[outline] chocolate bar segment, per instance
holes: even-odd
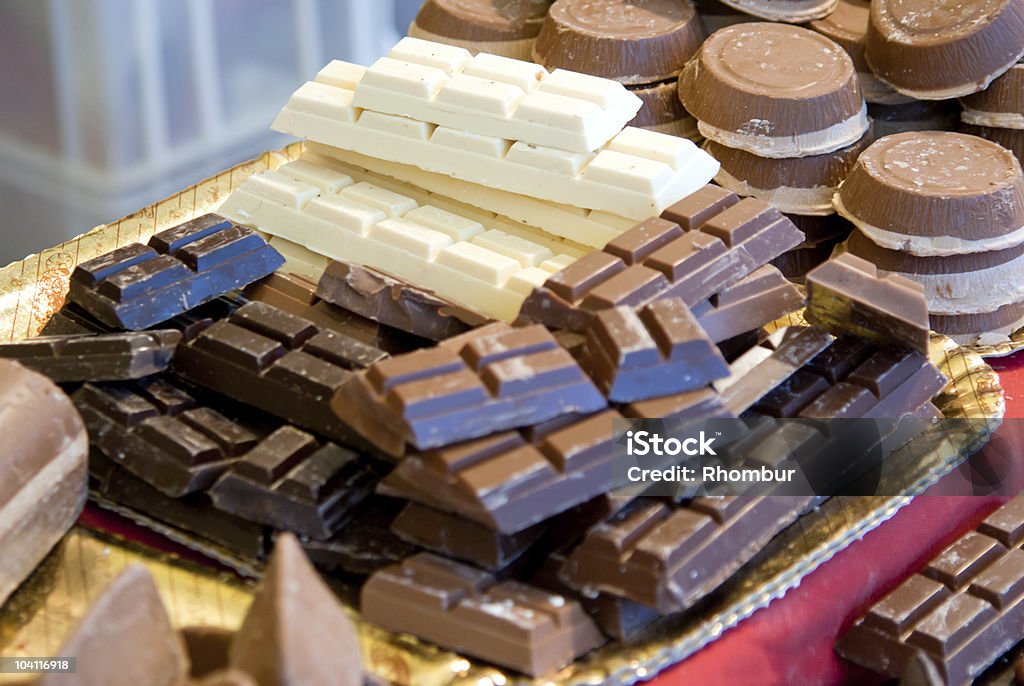
[[[678,297],[692,307],[737,282],[803,241],[803,234],[774,207],[754,198],[739,199],[735,194],[715,186],[706,186],[666,209],[659,218],[646,220],[609,242],[603,250],[585,256],[572,265],[548,278],[543,285],[534,289],[524,302],[520,312],[521,319],[545,324],[550,327],[584,331],[598,311],[621,305],[638,307],[663,298]]]
[[[319,298],[367,318],[429,340],[441,340],[466,331],[485,322],[483,317],[441,298],[433,293],[396,278],[362,266],[332,260],[320,280],[316,292]]]
[[[290,426],[284,426],[269,435],[230,466],[210,489],[210,495],[216,507],[241,518],[292,531],[320,540],[330,538],[351,517],[357,505],[372,492],[379,476],[370,464],[351,451],[332,443],[321,444],[312,435]]]
[[[764,265],[742,279],[718,292],[707,301],[694,306],[693,310],[699,324],[713,342],[720,343],[768,324],[801,307],[805,300],[797,288],[773,265]]]
[[[25,366],[41,373],[58,383],[136,379],[165,370],[181,337],[180,332],[167,330],[135,333],[93,334],[54,336],[43,336],[12,343],[0,344],[0,357],[15,359]]]
[[[928,308],[922,286],[897,274],[879,277],[875,265],[847,252],[822,264],[807,275],[808,296],[807,321],[837,333],[850,333],[882,342],[904,346],[928,354],[929,330]]]
[[[968,683],[1018,641],[1024,628],[1024,552],[1016,545],[1010,547],[988,534],[1024,527],[1024,500],[1019,495],[996,511],[977,528],[955,541],[927,565],[873,605],[837,643],[836,650],[843,657],[869,669],[893,676],[899,675],[917,655],[923,654],[937,667],[944,682],[952,684]]]
[[[511,431],[405,457],[394,471],[381,482],[379,492],[458,514],[504,534],[515,533],[608,491],[614,484],[614,446],[622,427],[613,423],[622,418],[617,411],[608,410],[584,418],[561,420],[520,433]]]
[[[87,384],[75,392],[72,397],[87,426],[92,446],[167,496],[178,497],[206,489],[238,458],[256,446],[260,438],[247,427],[229,419],[210,407],[201,406],[187,390],[162,378],[152,378],[135,383]]]
[[[603,643],[603,637],[577,602],[517,581],[497,581],[489,573],[425,553],[375,573],[362,588],[360,604],[364,619],[393,631],[411,633],[427,641],[534,676],[548,675],[569,664],[576,658]]]
[[[728,365],[688,308],[678,297],[655,302],[637,311],[627,307],[619,307],[599,312],[587,332],[587,366],[592,376],[610,400],[616,402],[630,402],[697,389],[708,385],[711,381],[729,375]]]
[[[176,227],[155,234],[147,244],[131,244],[77,266],[71,276],[69,299],[79,304],[109,327],[140,330],[167,320],[194,307],[265,276],[283,264],[283,257],[254,232],[213,214],[208,214]]]
[[[344,386],[331,402],[336,412],[379,449],[391,455],[402,455],[405,442],[421,450],[444,446],[517,427],[533,425],[565,414],[593,412],[605,408],[605,399],[575,361],[543,326],[516,328],[497,323],[450,339],[437,348],[422,350],[382,360]]]
[[[174,362],[174,370],[190,380],[328,437],[343,442],[357,440],[356,434],[332,412],[328,401],[340,387],[353,378],[352,370],[363,368],[388,356],[383,351],[331,330],[322,330],[309,321],[260,302],[252,302],[238,309],[226,319],[215,323],[179,346]]]
[[[314,564],[323,571],[330,573],[340,573],[351,576],[368,576],[379,569],[399,562],[416,552],[416,547],[393,533],[391,529],[403,506],[403,501],[375,495],[371,495],[361,502],[353,517],[331,538],[324,540],[306,538],[301,541],[304,550]]]

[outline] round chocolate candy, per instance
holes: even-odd
[[[961,99],[962,109],[961,120],[966,123],[981,126],[1023,130],[1024,126],[1024,63],[1018,63],[994,81],[984,90]]]
[[[697,142],[701,139],[696,120],[685,109],[677,96],[677,84],[675,80],[649,86],[629,89],[643,101],[643,105],[629,125],[685,138]]]
[[[830,38],[843,48],[850,55],[859,78],[865,99],[869,103],[895,104],[911,101],[909,97],[898,93],[876,78],[870,69],[864,56],[864,50],[870,10],[870,0],[840,0],[834,11],[826,17],[810,22],[808,27]]]
[[[1006,305],[1024,300],[1024,281],[1018,277],[1024,270],[1024,244],[1001,250],[941,256],[923,257],[879,246],[861,231],[855,229],[850,236],[845,247],[849,252],[873,263],[881,272],[899,274],[923,286],[930,312],[947,315],[991,312]]]
[[[997,128],[964,124],[962,127],[963,132],[982,137],[992,141],[1012,151],[1020,161],[1024,164],[1024,129],[1011,129]]]
[[[698,126],[704,137],[729,147],[745,150],[764,157],[799,157],[828,153],[852,144],[864,136],[869,124],[857,76],[851,59],[843,49],[827,37],[804,28],[777,23],[748,23],[728,27],[713,34],[682,72],[679,82],[679,95],[685,108],[698,119]]]
[[[802,23],[824,17],[834,11],[838,0],[721,0],[724,4],[756,17],[773,21],[793,23]]]
[[[410,36],[465,48],[474,53],[487,52],[530,61],[531,48],[551,4],[551,0],[426,0],[409,29]]]
[[[930,313],[929,318],[930,328],[949,337],[961,345],[992,345],[1006,340],[1010,335],[1024,326],[1024,301],[1004,306],[991,312],[947,315]]]
[[[699,48],[705,36],[704,29],[693,5],[679,0],[557,0],[549,11],[533,47],[533,60],[549,69],[565,68],[619,81],[625,84],[650,84],[677,77],[685,64]]]
[[[877,140],[862,153],[834,198],[835,209],[855,224],[878,245],[922,256],[936,256],[1005,249],[1024,242],[1024,177],[1020,164],[1010,151],[982,138],[954,132],[912,132],[891,135]]]
[[[1024,0],[875,0],[871,3],[870,20],[866,40],[865,57],[875,75],[897,91],[918,99],[945,99],[962,96],[982,90],[994,79],[1015,64],[1024,54]]]
[[[705,150],[721,163],[715,182],[741,196],[752,196],[773,204],[783,212],[804,215],[833,215],[832,199],[838,186],[856,162],[858,156],[872,141],[870,131],[854,144],[830,153],[806,157],[777,159],[761,157],[745,151],[730,148],[709,140],[704,143]]]
[[[896,133],[915,131],[958,131],[960,108],[956,100],[928,101],[910,100],[901,104],[868,103],[868,114],[871,119],[875,137],[879,138]]]

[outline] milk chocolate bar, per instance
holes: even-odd
[[[924,354],[928,354],[929,332],[928,309],[922,286],[895,273],[880,278],[874,265],[849,253],[845,253],[822,264],[807,275],[808,305],[806,316],[808,321],[836,333],[849,333],[879,341],[908,347]]]
[[[719,168],[716,161],[687,140],[627,126],[602,146],[580,153],[518,141],[508,144],[503,136],[485,135],[447,126],[436,126],[423,120],[356,108],[353,102],[363,67],[335,61],[295,92],[272,125],[276,131],[367,156],[408,164],[466,181],[586,209],[595,209],[639,220],[656,213],[710,181]],[[536,72],[510,77],[520,89],[537,80]],[[568,92],[579,93],[579,86],[571,85]],[[495,72],[494,80],[503,81],[507,78]],[[599,91],[590,97],[605,98]]]
[[[129,245],[78,265],[71,275],[69,297],[109,327],[134,330],[143,329],[167,320],[231,290],[238,288],[267,275],[283,264],[284,259],[258,235],[217,215],[208,214],[181,225],[155,234],[146,245],[139,243]]]
[[[80,416],[67,396],[47,378],[12,361],[0,360],[0,432],[4,437],[0,453],[0,555],[3,559],[3,572],[0,576],[0,605],[35,568],[78,518],[85,500],[88,444],[85,427]]]
[[[653,498],[641,498],[609,522],[596,526],[569,555],[561,573],[563,579],[573,587],[601,591],[626,598],[665,613],[685,610],[724,581],[776,534],[791,522],[814,501],[813,496],[722,496],[695,498],[686,505],[678,505]]]
[[[165,370],[181,337],[179,332],[170,330],[134,333],[90,334],[75,334],[60,336],[43,336],[12,343],[0,344],[0,357],[16,360],[23,365],[41,373],[58,383],[136,379]]]
[[[609,242],[602,251],[589,254],[550,277],[527,297],[520,311],[520,317],[556,328],[585,329],[597,311],[620,305],[637,307],[655,300],[670,297],[679,297],[691,307],[748,275],[774,258],[802,242],[803,236],[788,219],[768,204],[752,198],[740,200],[735,194],[715,186],[708,185],[665,210],[660,217],[646,220]]]
[[[893,676],[899,675],[917,655],[924,655],[939,671],[944,684],[967,684],[1020,639],[1024,628],[1024,552],[1020,548],[1024,535],[1024,498],[1018,496],[995,511],[976,528],[956,540],[929,562],[925,568],[911,576],[872,606],[837,643],[836,650],[843,657],[872,670]]]
[[[714,343],[721,343],[768,324],[791,312],[799,309],[804,302],[804,297],[794,285],[790,283],[779,269],[771,265],[765,265],[733,284],[723,289],[704,302],[694,306],[693,311],[701,328]]]
[[[657,301],[636,311],[628,307],[618,307],[598,312],[587,332],[586,368],[610,401],[630,402],[694,390],[708,385],[711,381],[729,375],[728,364],[683,301],[678,298]]]
[[[550,0],[430,0],[424,2],[408,30],[408,35],[428,40],[466,48],[473,54],[485,52],[526,60],[530,59],[531,48],[550,4]]]
[[[615,485],[614,444],[623,428],[612,423],[622,418],[617,411],[609,410],[580,419],[564,418],[521,433],[510,431],[438,449],[406,456],[378,488],[381,493],[408,499],[439,509],[453,512],[505,534],[515,533],[608,491]]]
[[[319,329],[311,322],[261,302],[252,302],[240,308],[224,320],[216,322],[179,346],[174,361],[175,370],[188,379],[335,440],[350,441],[357,437],[331,410],[328,401],[335,392],[353,377],[352,370],[362,368],[387,356],[383,351],[333,331]]]
[[[352,576],[368,576],[379,569],[399,562],[416,552],[416,547],[392,532],[392,527],[404,504],[402,501],[375,495],[371,495],[361,502],[353,517],[331,538],[324,540],[305,538],[301,541],[304,550],[314,564],[325,572],[340,573]]]
[[[419,287],[377,271],[351,263],[331,261],[316,287],[317,297],[374,321],[429,340],[441,340],[466,331],[487,321],[480,316]]]
[[[360,605],[364,619],[393,631],[407,632],[444,647],[534,676],[551,674],[602,643],[603,637],[577,602],[517,581],[496,581],[490,574],[465,565],[424,553],[374,574],[362,588]]]
[[[562,69],[550,73],[541,65],[485,53],[473,56],[465,49],[406,36],[368,68],[333,61],[317,77],[319,81],[354,87],[352,106],[363,110],[401,116],[476,135],[509,139],[526,144],[585,154],[599,148],[622,129],[641,107],[642,102],[616,81]]]
[[[296,532],[320,540],[330,538],[353,514],[358,504],[371,493],[380,475],[371,464],[350,450],[329,442],[322,444],[311,435],[292,426],[283,426],[272,433],[234,461],[208,491],[217,508],[245,519]]]
[[[298,274],[277,272],[245,288],[243,294],[247,299],[266,303],[294,315],[311,321],[320,329],[331,330],[373,347],[389,352],[404,352],[423,346],[427,342],[374,321],[349,308],[322,299],[317,293],[317,282]]]
[[[605,408],[606,400],[574,360],[542,325],[516,328],[497,323],[443,342],[440,346],[382,360],[352,378],[335,396],[331,406],[371,443],[390,455],[401,456],[407,443],[421,450],[444,446],[517,427],[528,426],[567,414],[593,412]]]
[[[230,419],[208,406],[201,406],[187,390],[163,378],[153,378],[134,383],[87,384],[76,391],[72,397],[87,426],[92,446],[169,497],[178,497],[206,489],[238,458],[255,447],[261,438],[248,427]]]

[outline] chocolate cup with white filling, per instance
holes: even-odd
[[[982,138],[954,132],[911,132],[891,135],[877,140],[862,153],[834,198],[836,210],[851,220],[875,242],[885,247],[907,251],[920,256],[945,255],[1003,249],[1024,242],[1024,177],[1020,164],[1010,151]]]
[[[962,121],[968,124],[999,128],[1024,129],[1024,63],[1018,63],[994,81],[983,91],[961,98],[963,109],[961,116]]]
[[[840,0],[835,10],[827,16],[809,23],[809,28],[830,38],[843,48],[851,57],[860,80],[865,99],[869,103],[895,104],[910,101],[908,97],[898,93],[875,77],[867,63],[864,54],[870,9],[870,0]]]
[[[649,84],[677,77],[685,64],[698,50],[705,36],[704,28],[692,3],[675,0],[559,0],[550,8],[533,48],[533,60],[549,69],[564,68],[615,80],[628,85]]]
[[[928,0],[875,0],[871,4],[870,20],[866,40],[865,57],[875,75],[897,91],[918,99],[945,99],[967,95],[984,89],[994,79],[1014,65],[1024,54],[1024,0]]]
[[[748,23],[728,27],[717,32],[705,41],[700,51],[687,65],[679,78],[679,96],[685,108],[698,119],[701,133],[707,138],[729,147],[743,149],[764,157],[798,157],[828,153],[854,143],[864,135],[869,125],[858,79],[851,58],[831,39],[804,28],[777,23]]]
[[[988,127],[963,124],[960,129],[966,133],[982,137],[998,144],[1012,151],[1020,162],[1024,165],[1024,129],[1012,129]]]
[[[752,196],[773,204],[783,212],[804,215],[833,215],[832,198],[836,189],[852,168],[861,152],[868,147],[872,139],[870,131],[855,143],[832,153],[796,158],[764,158],[742,150],[732,149],[710,140],[704,142],[703,148],[721,163],[720,170],[714,179],[719,185],[742,196]]]
[[[463,47],[474,53],[483,51],[529,61],[532,46],[551,4],[551,0],[426,0],[409,29],[410,36]]]
[[[802,23],[824,17],[833,12],[838,0],[721,0],[727,5],[759,18],[775,21],[793,23]]]
[[[985,334],[1007,336],[1024,326],[1024,301],[1006,305],[992,312],[968,314],[945,315],[930,313],[929,318],[930,327],[935,331],[947,335],[960,345],[986,344]]]
[[[678,97],[676,80],[666,82],[645,87],[630,88],[631,92],[643,101],[643,105],[629,125],[687,138],[694,141],[700,140],[701,136],[697,128],[697,120],[686,111]]]
[[[916,100],[896,104],[868,103],[868,114],[871,119],[875,137],[879,138],[896,133],[915,131],[955,131],[959,129],[960,109],[959,103],[955,100],[922,101]]]

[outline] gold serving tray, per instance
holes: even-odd
[[[976,351],[958,347],[945,337],[932,336],[931,357],[952,382],[936,402],[946,417],[964,419],[953,430],[916,440],[900,451],[912,451],[915,459],[889,460],[897,466],[882,476],[895,496],[833,497],[791,526],[695,611],[661,620],[633,644],[608,644],[539,684],[632,684],[686,658],[794,586],[841,549],[894,515],[899,509],[982,446],[1001,421],[1006,409],[998,376]],[[0,656],[56,656],[65,636],[106,584],[130,563],[140,562],[152,570],[175,625],[237,628],[251,599],[252,582],[80,526],[71,532],[23,587],[0,610]],[[233,168],[139,212],[0,270],[0,342],[35,336],[63,301],[71,271],[78,263],[132,242],[148,240],[152,233],[214,210],[248,175],[298,158],[302,144],[295,144]],[[396,683],[423,686],[442,684],[504,685],[521,678],[402,635],[396,635],[358,621],[367,666],[376,677]],[[257,567],[165,527],[162,532],[247,572],[258,572]],[[354,587],[333,581],[340,597],[352,608],[356,595]],[[776,325],[805,323],[798,313]],[[16,681],[0,674],[0,685]]]

